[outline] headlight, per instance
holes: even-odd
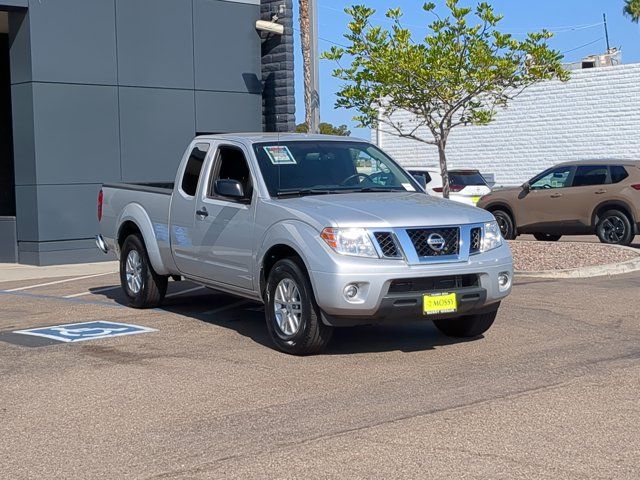
[[[353,256],[378,258],[378,255],[366,230],[362,228],[325,228],[321,234],[322,239],[335,251],[340,254]]]
[[[481,252],[486,252],[501,246],[503,242],[502,237],[499,226],[496,221],[492,221],[484,224],[484,234],[482,240],[481,248]]]

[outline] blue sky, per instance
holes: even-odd
[[[490,2],[494,7],[495,11],[504,15],[499,30],[517,35],[546,28],[556,33],[550,43],[552,47],[565,53],[565,61],[575,61],[593,53],[603,53],[606,48],[602,14],[607,13],[611,46],[622,48],[623,63],[640,63],[640,27],[622,15],[623,0],[495,0]],[[343,11],[346,5],[363,3],[377,10],[375,18],[383,25],[389,24],[384,14],[388,8],[401,7],[404,13],[404,22],[419,38],[421,25],[430,23],[433,18],[422,10],[423,1],[405,0],[388,1],[380,0],[363,0],[352,2],[336,0],[318,0],[320,51],[328,50],[331,45],[327,40],[341,43],[349,18]],[[354,112],[342,109],[335,109],[335,92],[340,88],[340,82],[332,77],[333,62],[320,60],[320,75],[321,119],[331,123],[349,125],[353,135],[369,138],[369,131],[355,128],[351,119]],[[296,45],[296,97],[297,111],[296,116],[298,123],[304,122],[304,110],[302,76],[302,62],[300,53],[299,32],[296,25],[295,39]],[[435,0],[436,4],[441,11],[445,0]],[[477,1],[463,1],[464,5],[475,5]],[[293,0],[296,17],[297,22],[297,0]]]

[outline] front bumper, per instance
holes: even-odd
[[[325,315],[325,323],[338,324],[342,318],[347,324],[379,323],[391,319],[436,319],[440,317],[422,314],[422,298],[424,293],[445,292],[457,294],[459,307],[458,312],[444,316],[451,317],[479,313],[497,308],[500,301],[509,295],[511,287],[503,291],[499,287],[498,276],[505,271],[513,280],[513,261],[509,247],[505,244],[495,250],[470,257],[468,261],[442,264],[436,263],[420,265],[409,265],[402,261],[379,260],[374,262],[350,258],[340,271],[332,272],[310,271],[317,303]],[[427,289],[402,293],[390,292],[391,283],[411,279],[448,277],[462,275],[478,275],[477,285],[461,288]],[[345,294],[345,287],[354,284],[358,286],[358,296],[349,301]]]

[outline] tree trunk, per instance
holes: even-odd
[[[450,189],[449,176],[448,172],[446,154],[445,150],[446,148],[446,144],[440,143],[438,145],[439,158],[439,162],[441,171],[443,187],[443,197],[448,199],[450,194]]]
[[[312,115],[311,60],[310,35],[309,0],[299,0],[300,32],[301,30],[301,44],[303,64],[305,116],[305,121],[308,131],[312,123]]]

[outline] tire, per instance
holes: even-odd
[[[472,338],[477,337],[485,333],[493,324],[497,314],[498,310],[496,310],[486,313],[445,320],[435,320],[434,323],[438,330],[449,337],[460,338]]]
[[[559,241],[562,237],[562,235],[558,235],[541,233],[536,233],[532,236],[538,241],[554,242]]]
[[[162,302],[166,293],[168,282],[168,277],[158,275],[151,266],[146,248],[142,239],[138,234],[132,234],[125,239],[120,256],[120,278],[122,287],[131,307],[143,309],[158,307]]]
[[[596,226],[596,233],[599,239],[602,243],[628,246],[632,242],[635,235],[632,224],[627,215],[621,211],[612,209],[606,211],[598,216],[598,222]]]
[[[292,259],[284,259],[277,262],[273,267],[269,275],[266,288],[265,312],[267,327],[270,336],[277,348],[286,353],[294,355],[310,355],[322,352],[330,341],[333,332],[333,328],[324,324],[321,319],[320,311],[315,299],[310,281],[304,267]],[[287,300],[291,302],[288,311],[285,304]],[[278,307],[279,315],[276,314],[276,303]],[[298,321],[297,326],[292,323]]]
[[[514,240],[517,236],[515,225],[512,217],[508,212],[499,209],[492,212],[500,228],[503,237],[507,240]]]

